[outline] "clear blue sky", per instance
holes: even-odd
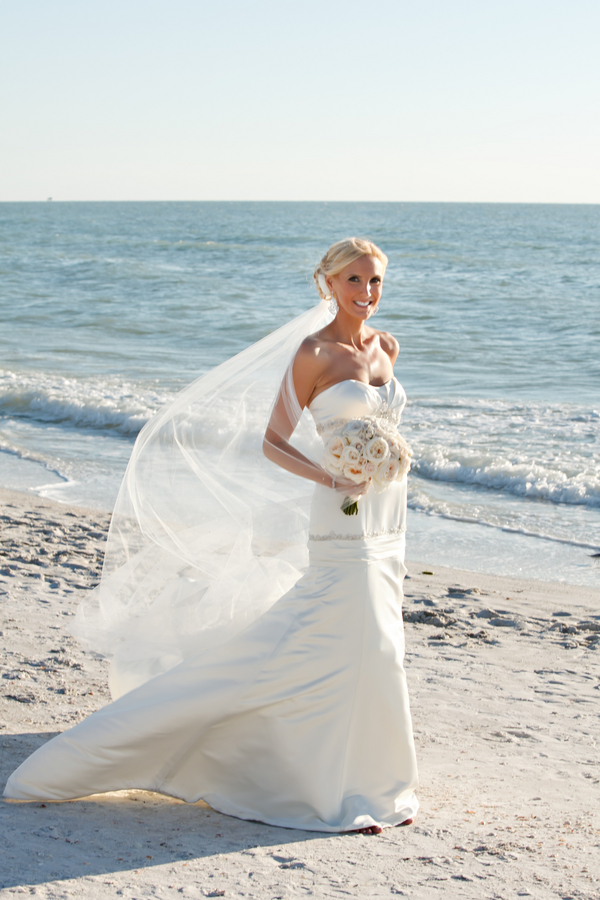
[[[0,0],[0,200],[201,200],[205,199],[308,200],[498,201],[600,203],[600,0],[335,0],[75,0]]]

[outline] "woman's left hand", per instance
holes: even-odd
[[[368,481],[357,483],[342,476],[338,478],[335,478],[332,488],[338,492],[354,500],[365,494],[368,489],[369,485]]]

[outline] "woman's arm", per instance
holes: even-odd
[[[263,443],[263,452],[267,458],[287,471],[331,488],[338,487],[338,483],[342,488],[341,479],[334,481],[333,477],[323,468],[312,462],[278,434],[269,426],[266,431]],[[343,479],[345,485],[346,480]]]
[[[288,471],[312,481],[343,492],[349,496],[355,497],[364,492],[364,487],[342,477],[334,479],[323,467],[313,462],[291,445],[289,441],[323,371],[326,364],[319,342],[309,337],[301,346],[282,384],[267,427],[263,443],[263,452],[268,459]]]

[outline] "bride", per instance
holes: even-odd
[[[74,630],[93,649],[111,657],[110,684],[113,702],[41,747],[14,772],[4,789],[7,799],[63,800],[123,789],[146,789],[194,802],[202,799],[222,813],[279,826],[325,832],[379,833],[383,827],[409,823],[417,810],[417,773],[405,675],[401,608],[406,516],[406,477],[377,493],[369,482],[323,465],[323,445],[343,423],[370,415],[396,427],[407,398],[392,369],[399,351],[395,338],[366,324],[379,307],[387,257],[370,241],[352,238],[333,244],[314,271],[321,304],[194,382],[147,424],[138,437],[113,514],[101,584],[80,607]],[[317,483],[308,501],[302,485]],[[356,500],[357,514],[341,509]]]

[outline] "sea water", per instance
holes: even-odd
[[[110,509],[136,435],[152,414],[188,382],[317,302],[311,271],[330,242],[350,234],[369,236],[390,256],[380,311],[372,325],[392,332],[402,344],[396,372],[410,397],[402,427],[416,459],[410,478],[408,556],[427,563],[600,586],[600,476],[600,206],[554,205],[351,203],[0,203],[0,484],[74,504]]]

